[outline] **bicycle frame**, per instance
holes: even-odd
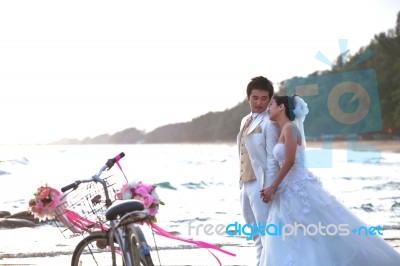
[[[148,217],[149,211],[144,209],[144,207],[142,203],[136,200],[128,200],[123,202],[122,207],[125,207],[134,202],[130,208],[119,209],[118,206],[113,206],[106,180],[100,178],[101,174],[107,169],[108,171],[120,158],[124,157],[124,153],[121,154],[112,159],[109,159],[105,165],[101,167],[100,171],[89,179],[78,180],[62,188],[61,191],[64,192],[71,189],[75,190],[81,183],[98,182],[102,185],[105,195],[106,217],[110,224],[110,228],[108,229],[96,230],[90,232],[89,236],[101,234],[108,238],[108,243],[110,246],[112,257],[113,266],[116,266],[116,252],[114,244],[115,242],[118,244],[122,257],[125,266],[133,266],[140,265],[140,255],[137,246],[137,238],[134,226],[135,222],[142,221]],[[112,215],[107,215],[108,211],[112,212]]]
[[[133,230],[127,230],[127,226],[125,226],[116,228],[112,227],[108,232],[108,237],[112,255],[113,266],[116,266],[116,253],[114,245],[114,238],[118,244],[120,248],[120,252],[122,252],[122,257],[124,262],[126,266],[140,265],[140,258],[136,248],[136,237],[134,234]]]

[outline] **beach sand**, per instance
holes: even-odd
[[[155,265],[170,266],[182,266],[186,265],[191,266],[216,266],[220,264],[218,262],[210,252],[205,249],[195,248],[178,249],[158,250],[158,256],[156,251],[152,251],[152,258]],[[235,257],[221,253],[217,251],[212,251],[215,256],[216,254],[222,265],[232,266],[235,265],[239,266],[251,265],[255,265],[255,249],[252,247],[222,247],[226,250],[237,255]],[[0,259],[0,265],[34,265],[47,266],[51,265],[64,266],[69,266],[72,255],[59,255],[52,257],[44,257],[14,258]]]
[[[158,253],[160,261],[158,259],[157,253],[152,252],[153,261],[155,265],[172,266],[218,266],[219,264],[217,260],[207,250],[198,248],[193,248],[189,249],[176,249],[160,250]],[[235,254],[235,257],[224,254],[217,251],[213,251],[220,261],[223,266],[251,266],[256,264],[255,257],[255,251],[254,247],[229,247],[221,247],[226,250]],[[0,265],[34,265],[47,266],[51,265],[64,266],[70,265],[71,255],[60,255],[62,256],[48,257],[20,258],[13,258],[0,260]],[[400,243],[389,242],[393,246],[397,248],[395,248],[400,254]]]

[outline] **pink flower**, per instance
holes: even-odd
[[[43,203],[40,201],[38,202],[36,202],[36,204],[34,208],[35,212],[37,212],[39,215],[42,211],[42,210],[44,207]]]
[[[145,208],[149,210],[150,214],[148,220],[150,222],[156,222],[157,220],[155,216],[158,213],[159,205],[165,205],[159,198],[155,190],[155,186],[153,185],[145,184],[141,182],[135,183],[137,182],[131,182],[128,184],[123,185],[119,194],[119,199],[136,199],[142,202]]]
[[[145,208],[149,208],[150,206],[153,202],[153,197],[152,199],[151,195],[147,194],[145,195],[144,195],[143,199],[143,203]]]
[[[32,198],[29,202],[29,207],[34,207],[36,205],[36,201],[33,199]]]
[[[151,216],[155,216],[156,215],[158,211],[158,207],[156,208],[151,208],[149,209],[150,213]]]
[[[40,187],[39,190],[38,198],[39,200],[43,200],[47,198],[50,194],[51,190],[49,187]]]
[[[154,190],[154,186],[153,185],[143,184],[141,185],[146,189],[148,193],[150,193]]]
[[[53,219],[55,215],[55,208],[59,205],[62,194],[58,190],[47,186],[42,186],[37,189],[36,193],[34,193],[34,198],[29,201],[29,212],[33,214],[35,218],[37,218],[40,220]]]
[[[130,192],[133,198],[134,197],[137,195],[136,190],[135,188],[131,188],[130,191]]]
[[[139,186],[137,190],[136,191],[137,193],[142,195],[143,196],[148,194],[148,192],[146,188],[142,186],[140,188]]]

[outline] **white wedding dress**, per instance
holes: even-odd
[[[297,146],[295,163],[279,186],[271,203],[267,222],[266,235],[264,239],[266,245],[265,247],[262,265],[275,266],[334,266],[350,265],[354,266],[379,265],[390,266],[400,266],[400,254],[395,250],[379,236],[366,235],[367,225],[358,218],[354,214],[323,188],[318,178],[308,171],[304,166],[305,146]],[[284,160],[284,144],[279,143],[273,148],[274,155],[281,166]],[[279,226],[288,226],[279,234]],[[283,236],[283,231],[288,233],[292,230],[292,235]],[[297,224],[297,236],[294,229]]]

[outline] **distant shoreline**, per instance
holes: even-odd
[[[342,140],[311,141],[312,140],[307,141],[307,148],[311,148],[316,149],[320,148],[327,149],[347,149],[361,151],[372,151],[385,152],[400,153],[400,138],[395,140],[356,140],[352,141]],[[16,146],[26,146],[24,145],[32,146],[63,145],[72,145],[70,146],[79,145],[135,145],[150,144],[148,145],[157,144],[165,144],[169,145],[182,144],[192,144],[196,145],[207,144],[219,144],[236,145],[236,143],[228,141],[226,142],[221,141],[221,142],[215,141],[217,142],[187,142],[165,143],[150,143],[110,144],[112,143],[106,144],[53,144],[16,144]],[[15,146],[8,144],[0,144],[0,146]],[[5,162],[3,161],[0,160],[0,162]]]
[[[307,148],[324,148],[343,149],[347,149],[361,151],[366,151],[366,152],[370,151],[387,152],[400,153],[400,140],[357,140],[353,141],[339,140],[327,141],[306,141]]]

